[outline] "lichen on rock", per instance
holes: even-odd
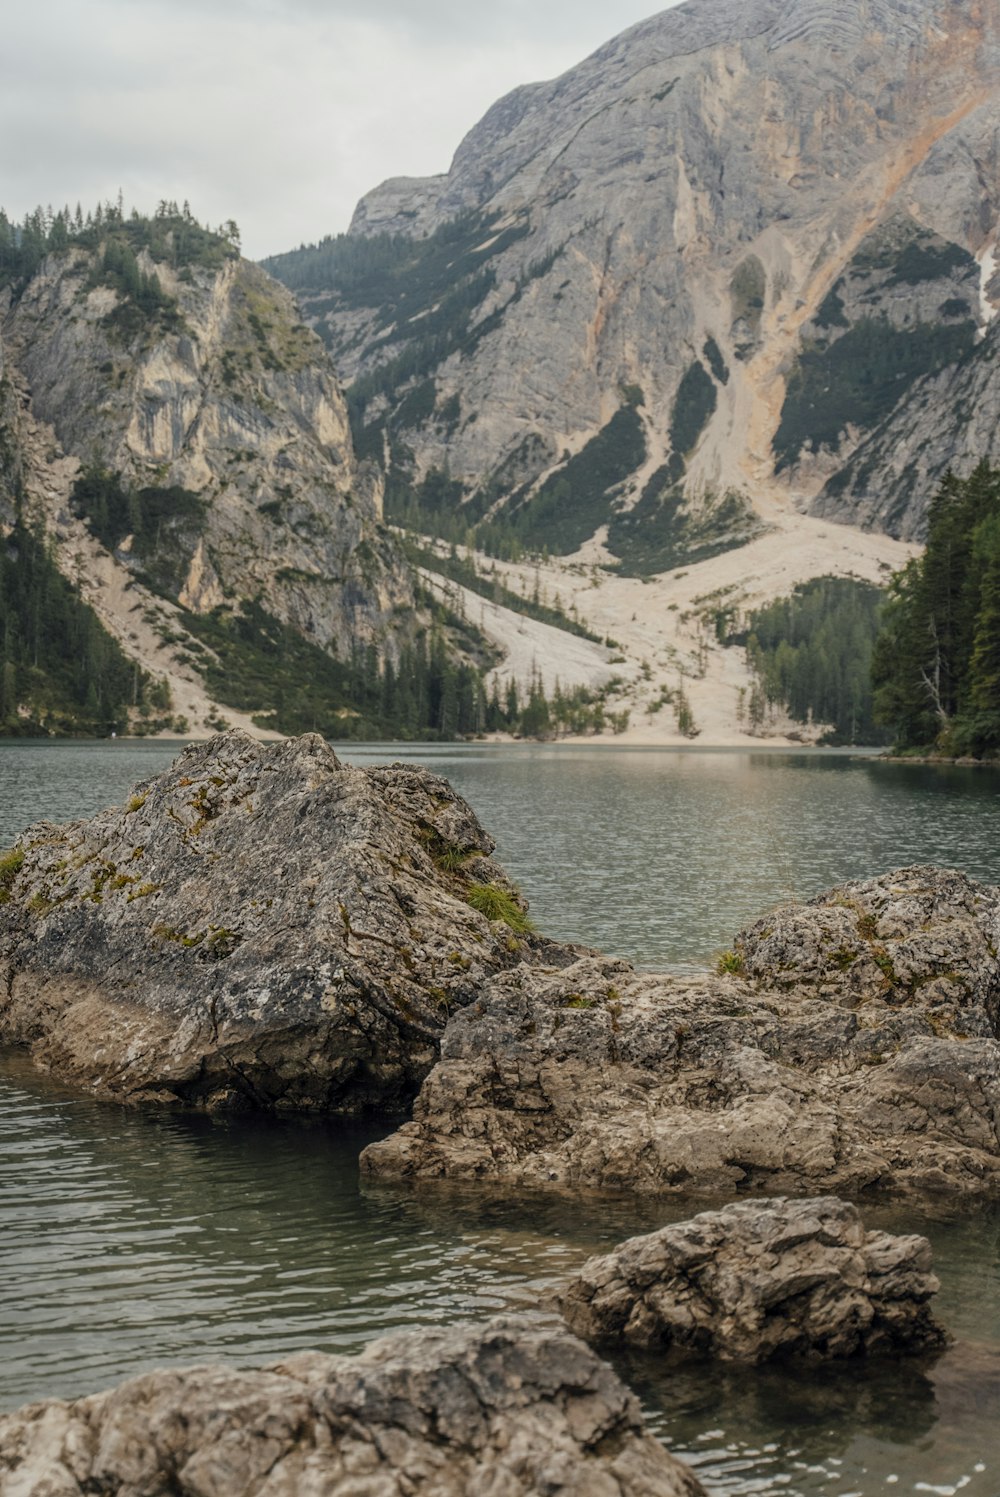
[[[739,1202],[624,1243],[609,1254],[590,1259],[559,1295],[559,1306],[572,1330],[590,1342],[616,1342],[651,1350],[703,1354],[723,1359],[759,1363],[778,1357],[821,1360],[878,1354],[923,1353],[941,1350],[947,1338],[928,1307],[940,1284],[931,1271],[931,1250],[926,1238],[867,1231],[855,1206],[833,1198],[797,1200],[755,1200]]]
[[[555,972],[518,967],[487,979],[476,1002],[454,1016],[443,1040],[441,1059],[424,1084],[410,1123],[364,1152],[361,1167],[373,1175],[469,1179],[493,1177],[522,1185],[626,1189],[655,1193],[759,1191],[778,1194],[803,1192],[992,1194],[1000,1182],[1000,1045],[997,1035],[999,889],[941,869],[911,868],[835,890],[818,901],[779,909],[736,939],[739,973],[699,977],[638,973],[627,964],[588,956]]]
[[[48,1401],[0,1418],[0,1497],[45,1493],[69,1497],[100,1491],[108,1497],[250,1497],[299,1497],[424,1494],[428,1497],[533,1497],[541,1492],[577,1497],[705,1497],[696,1477],[645,1431],[638,1402],[606,1364],[561,1326],[538,1316],[511,1316],[476,1325],[401,1334],[375,1342],[357,1358],[301,1353],[260,1372],[211,1367],[151,1373],[76,1403]]]
[[[444,780],[421,768],[400,765],[362,770],[344,766],[316,735],[268,747],[234,732],[186,750],[168,772],[138,787],[125,806],[67,826],[35,825],[22,835],[0,913],[0,1041],[28,1047],[39,1064],[70,1080],[120,1100],[181,1101],[211,1108],[241,1105],[350,1114],[403,1109],[431,1066],[449,1013],[476,999],[487,976],[521,960],[560,960],[560,948],[477,913],[466,896],[473,884],[494,884],[519,911],[525,903],[491,855],[495,846],[469,807]]]

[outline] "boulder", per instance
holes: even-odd
[[[805,904],[781,907],[735,939],[735,966],[759,989],[789,993],[804,999],[825,999],[851,1009],[882,1008],[902,1010],[939,1031],[957,1037],[996,1039],[1000,1022],[1000,899],[996,888],[984,886],[957,872],[931,867],[913,867],[870,880],[845,884]]]
[[[924,1353],[941,1349],[947,1338],[930,1313],[929,1302],[940,1286],[931,1271],[931,1249],[925,1238],[866,1231],[856,1207],[832,1197],[791,1201],[784,1199],[740,1202],[626,1242],[610,1254],[590,1259],[560,1295],[560,1308],[571,1329],[590,1342],[619,1342],[649,1350],[687,1352],[756,1363],[783,1356],[815,1360],[885,1353]]]
[[[95,1491],[113,1497],[326,1497],[530,1497],[705,1497],[696,1478],[645,1431],[638,1402],[606,1364],[562,1327],[539,1316],[510,1316],[479,1325],[414,1332],[378,1340],[355,1358],[305,1353],[258,1372],[216,1367],[154,1372],[75,1403],[48,1401],[0,1418],[0,1497],[77,1497]]]
[[[361,1167],[371,1175],[467,1179],[498,1178],[519,1184],[680,1192],[836,1193],[854,1197],[867,1191],[991,1195],[1000,1185],[1000,1045],[997,1038],[1000,890],[941,869],[911,868],[838,889],[809,905],[780,909],[738,937],[720,975],[672,976],[638,973],[626,963],[585,956],[561,969],[519,966],[487,978],[476,1001],[451,1018],[438,1063],[423,1086],[410,1123],[363,1153]]]
[[[168,772],[138,786],[126,805],[66,826],[35,824],[0,862],[0,1041],[28,1047],[39,1065],[117,1100],[179,1101],[212,1108],[240,1105],[346,1113],[403,1110],[436,1058],[440,1035],[451,1012],[477,998],[487,977],[522,960],[563,960],[557,947],[530,934],[523,900],[491,856],[495,844],[447,782],[417,766],[351,769],[316,735],[267,747],[235,731],[184,751]]]

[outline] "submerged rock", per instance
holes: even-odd
[[[758,1363],[778,1356],[813,1360],[899,1352],[915,1353],[941,1349],[946,1335],[930,1314],[929,1302],[940,1286],[931,1271],[931,1248],[924,1237],[867,1232],[855,1207],[834,1198],[801,1200],[758,1200],[741,1202],[627,1242],[610,1254],[590,1259],[562,1293],[559,1306],[571,1329],[588,1341],[616,1341],[647,1349],[686,1351]]]
[[[443,1042],[441,1059],[422,1088],[411,1122],[361,1156],[370,1175],[466,1178],[497,1177],[524,1185],[571,1185],[659,1192],[750,1190],[771,1194],[833,1192],[854,1196],[867,1190],[991,1194],[1000,1184],[1000,1046],[997,1039],[1000,890],[939,869],[911,868],[836,890],[818,901],[777,911],[738,938],[724,975],[698,978],[639,974],[627,964],[588,956],[561,970],[518,968],[488,977],[476,1002],[452,1018]]]
[[[528,934],[524,902],[491,856],[495,844],[447,782],[417,766],[351,769],[316,735],[268,747],[235,732],[186,750],[168,772],[138,787],[127,805],[66,826],[35,825],[0,864],[0,1041],[29,1047],[37,1062],[62,1077],[121,1100],[179,1100],[212,1108],[237,1104],[356,1113],[366,1109],[401,1110],[433,1063],[448,1013],[476,998],[489,975],[524,959],[560,960],[559,948]]]
[[[44,1402],[0,1419],[0,1497],[78,1497],[97,1490],[108,1497],[250,1497],[403,1497],[403,1493],[442,1497],[531,1497],[541,1493],[584,1497],[705,1497],[699,1482],[645,1431],[638,1402],[606,1365],[564,1329],[534,1316],[511,1316],[484,1324],[403,1334],[376,1342],[355,1359],[304,1353],[260,1372],[215,1367],[155,1372],[76,1403]]]

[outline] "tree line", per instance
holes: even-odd
[[[39,206],[16,222],[0,207],[0,286],[24,286],[39,268],[46,255],[74,246],[91,250],[112,244],[128,249],[133,255],[147,248],[153,260],[181,269],[195,265],[216,266],[239,254],[240,230],[232,219],[213,230],[196,221],[187,202],[180,206],[173,200],[161,200],[154,214],[146,217],[134,209],[127,211],[120,195],[117,202],[100,203],[85,214],[79,202],[74,210]],[[131,281],[133,272],[119,253],[119,262],[109,266],[109,271]],[[135,289],[142,294],[141,280]]]
[[[1000,469],[983,462],[964,480],[947,475],[929,510],[926,551],[893,576],[873,661],[876,712],[899,748],[984,757],[1000,752]]]
[[[553,737],[560,734],[597,732],[606,727],[622,732],[628,716],[607,713],[604,692],[556,687],[547,695],[537,673],[525,689],[512,681],[487,683],[489,661],[478,665],[470,656],[485,644],[474,627],[428,595],[422,601],[432,621],[394,654],[381,654],[374,644],[356,648],[345,661],[327,653],[253,602],[234,610],[221,608],[206,616],[184,615],[185,628],[206,648],[197,661],[210,691],[220,703],[251,714],[261,727],[292,734],[314,731],[334,740],[451,740],[498,732],[527,737]],[[462,653],[456,647],[456,635],[461,635]]]
[[[127,657],[71,583],[59,573],[48,552],[42,534],[17,521],[0,545],[0,733],[6,736],[47,734],[99,736],[126,731],[129,708],[157,705],[156,684]]]
[[[728,643],[744,642],[754,680],[745,709],[750,728],[761,727],[769,707],[780,703],[796,721],[828,724],[827,743],[866,744],[886,742],[886,731],[875,717],[871,672],[884,592],[876,586],[853,579],[827,576],[797,586],[792,594],[753,612],[741,634],[729,636]]]

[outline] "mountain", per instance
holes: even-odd
[[[460,145],[447,175],[386,182],[360,202],[349,233],[267,261],[326,340],[348,389],[358,447],[386,468],[388,512],[447,534],[446,516],[499,556],[527,549],[568,556],[596,536],[624,572],[652,574],[700,560],[759,535],[776,512],[801,511],[910,540],[924,536],[929,500],[944,471],[1000,455],[1000,382],[992,377],[999,342],[1000,10],[984,0],[690,0],[623,33],[560,79],[519,89],[496,104]]]
[[[347,725],[356,718],[365,655],[394,659],[430,620],[419,602],[411,569],[382,520],[380,478],[355,461],[344,399],[321,341],[304,325],[288,292],[239,254],[233,241],[203,229],[186,213],[165,204],[152,220],[111,208],[86,222],[36,217],[15,229],[0,217],[0,518],[18,531],[17,555],[23,564],[31,533],[44,540],[43,554],[93,611],[152,689],[150,704],[184,729],[216,724],[222,702],[230,719],[249,725],[249,715],[277,712],[302,727],[339,709]],[[56,587],[39,572],[37,589]]]

